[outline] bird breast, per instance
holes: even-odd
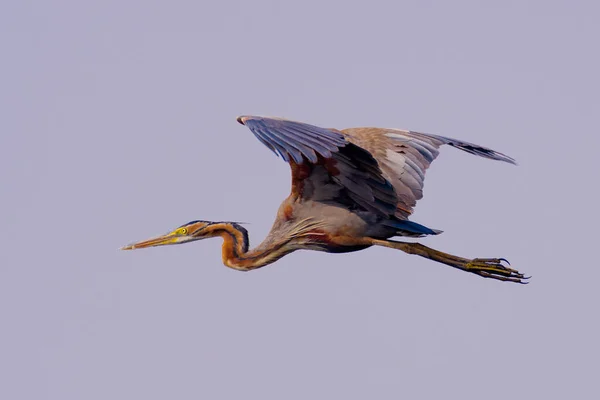
[[[276,219],[291,228],[308,221],[314,224],[314,231],[324,234],[335,236],[343,236],[362,237],[367,235],[371,224],[369,223],[368,216],[362,216],[341,207],[313,201],[296,201],[288,197],[281,205]]]

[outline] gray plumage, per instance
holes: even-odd
[[[248,233],[239,225],[229,222],[192,221],[163,236],[132,244],[122,249],[131,249],[181,243],[218,236],[224,239],[222,254],[224,265],[238,270],[247,271],[265,266],[296,250],[305,249],[337,253],[358,251],[371,246],[383,246],[422,256],[480,276],[506,281],[524,283],[525,278],[523,274],[502,264],[504,259],[466,259],[432,249],[418,243],[389,240],[397,236],[419,237],[442,232],[408,220],[418,200],[422,198],[426,170],[438,155],[441,145],[448,145],[478,156],[515,164],[514,160],[506,155],[478,145],[446,137],[396,129],[368,128],[330,129],[280,118],[241,116],[237,121],[249,128],[259,141],[289,164],[292,172],[291,193],[281,204],[271,231],[262,243],[253,249],[249,249]]]

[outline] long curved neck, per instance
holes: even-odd
[[[276,261],[280,258],[295,250],[287,245],[289,241],[283,240],[270,246],[266,247],[261,246],[260,249],[249,250],[249,239],[247,230],[236,223],[226,222],[210,224],[205,230],[206,236],[219,236],[223,238],[222,253],[223,263],[229,267],[238,270],[246,271],[262,267]]]

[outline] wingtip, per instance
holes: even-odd
[[[518,166],[519,165],[515,159],[511,157],[501,153],[497,153],[497,155],[501,158],[499,158],[500,160],[516,166]]]
[[[238,123],[243,124],[241,125],[245,125],[245,121],[246,121],[248,117],[246,116],[238,116],[236,119]]]
[[[492,154],[491,152],[489,156],[487,156],[483,154],[478,154],[481,156],[495,160],[505,162],[514,165],[518,165],[517,161],[513,158],[505,154],[498,152],[492,150]]]

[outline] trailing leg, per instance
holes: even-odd
[[[404,242],[389,240],[371,239],[371,244],[401,250],[409,254],[414,254],[469,272],[473,273],[486,278],[490,278],[502,281],[506,281],[520,283],[524,284],[529,277],[525,277],[522,273],[507,266],[503,265],[503,261],[508,264],[508,261],[502,258],[492,258],[486,259],[482,258],[468,259],[441,252],[418,243]]]

